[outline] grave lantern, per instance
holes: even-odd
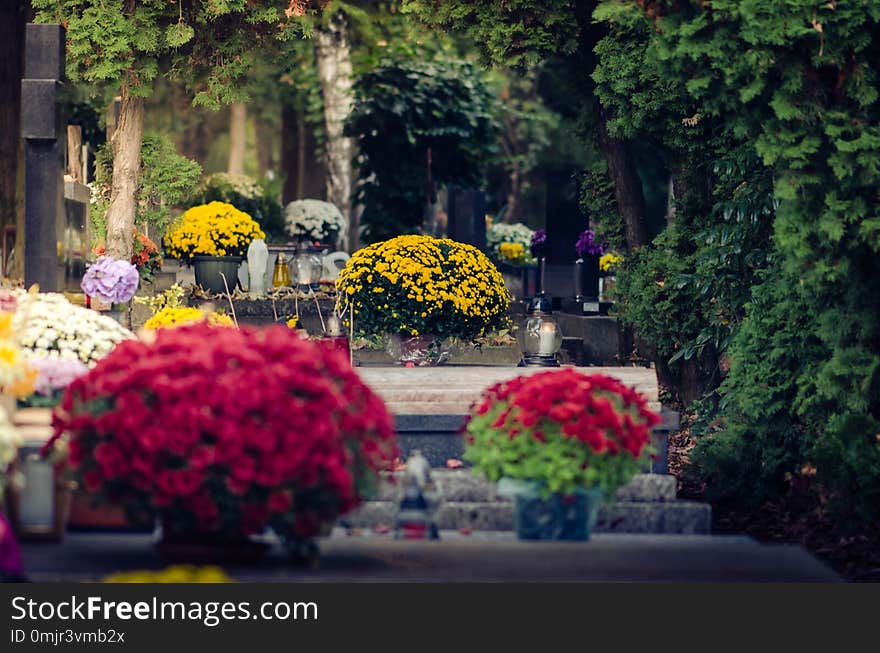
[[[525,321],[521,324],[517,337],[522,355],[520,366],[541,366],[554,367],[559,366],[557,355],[561,347],[563,336],[557,321],[552,312],[552,303],[550,298],[544,295],[538,295],[531,300],[528,307]]]
[[[65,533],[70,501],[70,486],[65,477],[64,470],[53,460],[44,456],[42,450],[52,435],[51,410],[42,408],[30,408],[17,411],[14,417],[14,422],[23,441],[15,464],[18,481],[6,489],[10,519],[19,539],[43,539],[60,541]]]
[[[302,243],[296,258],[297,275],[300,290],[306,291],[310,290],[315,291],[319,290],[320,286],[320,281],[323,271],[323,261],[319,250]]]

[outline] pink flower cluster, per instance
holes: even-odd
[[[28,361],[30,365],[37,370],[38,374],[34,389],[36,393],[47,397],[52,396],[55,392],[65,389],[72,381],[88,372],[88,366],[78,360],[65,360],[49,358],[40,358]]]

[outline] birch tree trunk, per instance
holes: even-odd
[[[230,138],[228,166],[227,170],[229,174],[243,175],[246,150],[246,140],[247,112],[245,103],[236,102],[230,105],[230,124],[229,128]]]
[[[131,97],[127,82],[123,82],[118,121],[111,140],[113,156],[113,169],[110,201],[106,215],[107,229],[106,254],[117,259],[129,261],[132,255],[136,214],[145,102],[143,97]]]
[[[316,63],[323,97],[326,138],[326,179],[327,201],[336,205],[349,220],[348,244],[351,252],[358,248],[358,220],[351,203],[352,181],[352,161],[354,146],[352,139],[343,136],[344,121],[350,112],[353,104],[352,85],[352,66],[348,39],[346,18],[340,11],[330,18],[327,24],[316,31],[315,40]]]

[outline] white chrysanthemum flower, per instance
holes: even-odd
[[[495,223],[486,231],[486,241],[487,247],[495,258],[501,258],[500,247],[502,243],[507,243],[522,244],[527,261],[533,259],[530,252],[531,239],[534,231],[522,223],[509,224],[503,223]]]
[[[134,338],[133,334],[111,318],[89,309],[72,304],[63,295],[54,293],[40,293],[33,296],[19,290],[18,297],[18,306],[13,322],[13,327],[17,333],[26,358],[77,358],[91,367],[121,341]]]
[[[296,238],[306,238],[312,240],[324,240],[335,233],[337,238],[344,238],[347,227],[347,222],[337,207],[331,203],[312,199],[306,199],[290,202],[285,209],[285,227],[289,236]]]

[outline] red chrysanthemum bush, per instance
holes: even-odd
[[[465,458],[494,482],[503,477],[538,483],[544,494],[554,493],[569,494],[578,488],[600,488],[608,497],[617,488],[631,479],[646,463],[650,454],[651,428],[660,421],[659,416],[647,408],[646,401],[637,392],[614,379],[603,375],[587,375],[571,369],[522,376],[489,387],[472,407],[465,428]]]
[[[133,340],[119,345],[89,373],[70,384],[55,415],[56,436],[68,439],[70,462],[85,488],[110,503],[123,505],[131,518],[142,521],[158,514],[166,532],[185,534],[201,533],[237,537],[258,533],[268,525],[284,538],[307,539],[370,496],[378,485],[380,471],[390,466],[397,453],[392,419],[381,399],[362,382],[344,355],[299,338],[287,327],[217,329],[202,323],[159,331],[153,344]]]

